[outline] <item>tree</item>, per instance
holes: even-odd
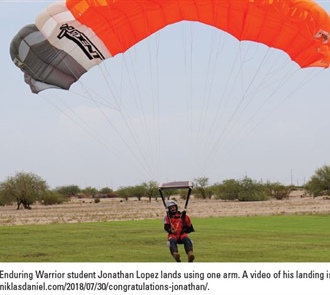
[[[140,201],[142,197],[146,196],[146,187],[142,184],[138,185],[136,185],[131,187],[130,191],[131,197],[138,197],[136,198]]]
[[[163,191],[164,198],[167,200],[170,200],[172,196],[173,196],[179,193],[179,190],[177,189],[167,189]]]
[[[224,180],[222,184],[217,184],[212,187],[217,198],[225,200],[251,201],[260,201],[266,199],[265,189],[262,184],[255,181],[248,177],[243,178],[245,179],[239,180],[232,179]]]
[[[225,180],[220,184],[218,184],[214,185],[214,191],[216,198],[218,198],[224,200],[237,200],[239,199],[240,187],[240,182],[234,179],[227,179],[229,180]]]
[[[155,197],[157,201],[158,191],[158,183],[155,181],[147,181],[149,182],[145,182],[142,184],[145,188],[145,192],[147,199],[148,197],[149,202],[151,202],[151,198],[154,197]]]
[[[102,188],[98,191],[99,192],[92,197],[96,198],[115,198],[116,196],[116,195],[112,189],[108,187],[104,187]]]
[[[240,181],[240,189],[238,201],[261,201],[266,199],[267,197],[265,193],[265,189],[263,185],[260,183],[255,181],[248,177],[245,177],[244,179]]]
[[[322,195],[330,195],[330,166],[325,165],[316,170],[315,173],[307,183],[304,188],[308,191],[309,194],[313,195],[313,197],[316,197]]]
[[[195,196],[200,198],[205,199],[208,197],[210,198],[211,196],[208,194],[207,189],[209,179],[206,177],[202,177],[194,179],[194,181],[196,184],[196,189]]]
[[[95,188],[90,186],[88,187],[87,187],[81,190],[81,193],[94,198],[95,195],[98,194],[98,190]]]
[[[41,199],[42,195],[47,191],[48,187],[47,183],[42,178],[37,175],[32,173],[18,172],[13,176],[9,177],[4,181],[0,185],[1,194],[11,199],[17,203],[17,210],[19,210],[21,205],[26,209],[31,209],[31,205],[37,200]]]
[[[100,194],[104,194],[110,196],[113,194],[113,190],[111,188],[107,187],[104,187],[100,189],[99,192]]]
[[[75,196],[79,194],[81,190],[78,185],[68,185],[66,186],[61,186],[56,188],[55,190],[60,194],[67,197],[71,197]]]
[[[133,195],[132,194],[133,187],[131,186],[127,187],[119,187],[115,193],[119,198],[124,198],[127,202],[128,198],[129,198]]]
[[[268,183],[264,184],[265,193],[269,196],[270,196],[278,200],[281,200],[289,198],[290,193],[291,189],[291,186],[289,186],[289,187],[277,182],[278,183],[274,183],[266,182]]]

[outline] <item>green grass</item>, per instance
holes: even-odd
[[[166,245],[166,234],[163,230],[162,220],[145,220],[141,221],[121,221],[89,223],[12,226],[0,227],[0,262],[6,262],[150,262],[172,262],[173,260]],[[193,220],[196,232],[189,235],[194,242],[196,262],[330,262],[330,215],[295,215],[293,216],[244,217],[207,218],[197,218]],[[183,257],[184,251],[180,244],[180,252]]]

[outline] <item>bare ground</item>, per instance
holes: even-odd
[[[95,203],[93,199],[73,199],[69,202],[64,204],[48,206],[40,205],[34,205],[31,210],[16,210],[16,206],[10,206],[0,207],[0,225],[18,225],[39,224],[89,222],[119,220],[148,219],[164,218],[165,212],[161,199],[149,201],[145,200],[140,201],[133,199],[127,201],[119,199],[101,199],[100,203]],[[246,216],[269,215],[300,214],[330,214],[330,200],[327,196],[314,198],[310,197],[302,197],[302,192],[297,191],[292,193],[288,199],[282,200],[273,200],[257,202],[234,202],[215,200],[208,200],[192,199],[189,204],[188,211],[191,218],[202,217]],[[179,207],[182,209],[184,202],[183,200],[178,200]]]

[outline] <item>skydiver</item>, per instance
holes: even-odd
[[[179,253],[177,244],[183,244],[186,253],[188,257],[188,262],[193,262],[195,258],[193,250],[193,244],[191,240],[187,234],[195,231],[188,215],[186,215],[186,211],[182,212],[178,211],[178,206],[176,202],[171,200],[167,202],[166,207],[169,214],[164,219],[164,229],[168,234],[168,239],[167,244],[169,248],[171,254],[176,262],[181,262],[180,254]]]

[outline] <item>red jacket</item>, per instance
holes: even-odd
[[[189,216],[178,211],[175,215],[170,215],[170,219],[168,216],[165,216],[164,221],[164,228],[168,233],[168,239],[173,238],[178,239],[176,240],[181,240],[186,237],[188,237],[187,233],[193,232],[194,230],[193,226],[189,217]]]

